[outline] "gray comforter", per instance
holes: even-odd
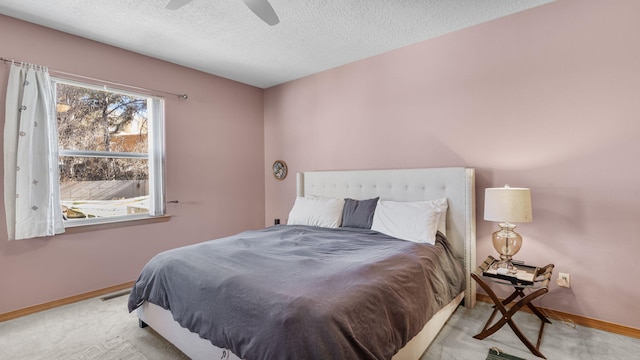
[[[330,229],[302,226],[280,225],[260,230],[244,232],[234,236],[179,248],[158,254],[145,266],[130,295],[128,306],[131,312],[146,300],[169,310],[179,324],[219,347],[228,349],[242,358],[253,360],[264,359],[389,359],[417,333],[431,316],[464,289],[464,276],[461,265],[454,257],[446,240],[439,234],[436,245],[419,244],[392,238],[374,231],[358,229]]]

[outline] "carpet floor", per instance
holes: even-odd
[[[188,358],[149,328],[139,329],[136,314],[129,314],[126,309],[127,295],[104,301],[98,298],[88,300],[0,323],[0,360],[182,360]],[[526,359],[539,359],[527,350],[507,325],[483,341],[471,338],[482,328],[492,309],[489,304],[480,302],[473,310],[459,307],[420,360],[457,360],[486,359],[489,349],[496,347],[509,354]],[[640,353],[640,340],[580,326],[570,327],[559,321],[546,326],[540,351],[550,359],[635,359]],[[524,333],[532,339],[536,337],[539,322],[533,315],[522,313],[515,316],[515,321]]]
[[[129,359],[130,360],[149,360],[146,356],[139,351],[128,341],[118,336],[100,343],[83,348],[78,351],[69,351],[65,354],[56,357],[55,360],[109,360]]]

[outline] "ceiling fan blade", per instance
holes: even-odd
[[[269,0],[243,0],[247,7],[259,17],[266,23],[271,26],[275,25],[279,23],[279,19],[276,13],[268,1]]]
[[[192,1],[194,0],[170,0],[165,7],[166,9],[171,10],[176,10],[186,5]]]

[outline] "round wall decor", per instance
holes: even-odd
[[[272,168],[273,172],[275,178],[279,180],[283,180],[287,175],[288,170],[287,166],[285,162],[281,160],[276,160],[273,164]]]

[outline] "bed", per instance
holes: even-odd
[[[389,336],[401,338],[402,347],[395,345],[379,346],[386,349],[377,349],[378,341],[367,343],[367,338],[350,336],[356,327],[374,329],[364,337],[374,339],[378,336],[388,336],[377,330],[385,326],[373,325],[372,314],[367,314],[366,298],[362,306],[344,306],[354,315],[344,323],[331,322],[327,327],[339,327],[341,332],[350,333],[346,340],[324,335],[324,323],[304,313],[316,314],[314,306],[320,306],[325,303],[324,298],[342,298],[341,291],[318,292],[303,302],[304,315],[288,317],[277,324],[265,325],[268,338],[277,344],[279,332],[284,322],[288,332],[277,348],[277,354],[257,341],[263,332],[256,330],[256,335],[241,333],[228,341],[230,345],[217,347],[203,337],[214,339],[230,337],[233,333],[228,329],[205,331],[198,325],[187,325],[191,330],[179,325],[188,323],[183,319],[196,317],[179,311],[180,305],[174,299],[171,307],[166,294],[159,295],[153,300],[148,295],[154,292],[149,284],[139,284],[143,278],[153,278],[167,288],[182,289],[181,287],[201,289],[204,285],[202,279],[184,280],[188,277],[175,280],[174,284],[164,285],[169,281],[160,275],[144,276],[144,269],[130,297],[130,310],[136,309],[141,324],[148,325],[192,359],[240,359],[244,349],[240,345],[261,350],[259,358],[321,358],[324,351],[335,351],[331,358],[390,358],[388,347],[398,346],[393,349],[393,359],[418,359],[446,321],[464,299],[464,305],[472,308],[475,304],[475,287],[471,284],[470,273],[475,267],[475,219],[474,170],[466,168],[435,168],[429,169],[374,170],[356,171],[320,171],[299,173],[297,179],[297,196],[308,198],[340,199],[349,198],[362,200],[376,198],[401,202],[411,202],[447,198],[445,241],[440,235],[436,240],[439,251],[445,251],[460,264],[463,283],[458,286],[459,293],[448,294],[448,299],[435,310],[416,301],[400,301],[413,295],[397,285],[405,281],[385,283],[379,288],[386,292],[384,296],[369,292],[362,292],[374,298],[391,298],[397,294],[398,309],[403,309],[398,302],[409,303],[412,314],[418,316],[419,326],[407,335],[407,331]],[[333,246],[344,247],[345,242],[333,241],[333,233],[326,234],[324,229],[316,236],[317,229],[294,225],[281,225],[258,231],[252,231],[240,234],[238,238],[214,240],[220,248],[214,251],[227,255],[217,261],[221,274],[233,266],[225,260],[239,253],[249,256],[255,256],[252,252],[236,248],[225,250],[221,247],[245,243],[260,247],[267,253],[276,254],[278,248],[271,247],[270,242],[251,242],[258,232],[273,233],[276,238],[283,238],[282,233],[299,233],[302,240],[323,238],[322,246]],[[380,243],[367,242],[365,259],[388,256],[399,257],[401,264],[405,264],[409,258],[416,257],[415,250],[424,248],[413,243],[391,238],[370,230],[363,233],[372,240],[353,239],[353,244],[365,241],[380,241]],[[212,311],[221,307],[225,315],[236,309],[242,312],[250,312],[234,301],[210,305]],[[242,324],[248,323],[265,311],[283,306],[275,301],[246,319],[237,321]],[[262,301],[260,293],[246,287],[242,292],[243,296],[258,303]],[[235,315],[221,316],[214,320],[222,324],[221,328],[233,326]],[[342,271],[343,262],[332,247],[326,253],[340,260],[330,266],[336,271]],[[269,292],[272,286],[263,284],[269,277],[256,276],[255,287],[266,286],[262,291]],[[401,326],[416,328],[416,320],[412,318],[401,318],[398,322]],[[300,299],[284,290],[278,290],[276,295],[286,298],[294,298],[292,303],[301,304]],[[313,274],[316,263],[326,258],[303,260]],[[189,268],[190,260],[184,262],[165,273],[175,273],[178,269]],[[410,268],[416,278],[426,270],[411,265],[403,265]],[[354,267],[354,273],[370,272],[372,267],[365,263],[364,267]],[[351,279],[352,274],[343,276],[349,284],[360,284],[359,280]],[[339,273],[322,274],[333,283]],[[296,333],[302,333],[299,349],[295,349],[298,340],[293,340]],[[338,284],[350,292],[361,287]],[[205,245],[197,245],[196,253],[205,254]],[[165,263],[163,255],[155,258],[150,263]],[[289,241],[273,246],[294,246],[298,245]],[[414,287],[412,282],[408,285],[414,293],[425,291]],[[196,294],[184,297],[185,303],[200,295]],[[393,304],[384,311],[390,312],[399,311]],[[222,294],[232,290],[226,287],[215,291]],[[308,323],[298,321],[297,317],[310,318]],[[347,229],[329,230],[339,232],[341,237]],[[290,340],[293,355],[287,354]],[[354,231],[354,236],[362,236],[361,231]],[[375,304],[370,306],[377,310],[379,306]],[[354,264],[349,264],[346,268],[352,269]],[[260,262],[259,257],[255,257],[256,264]],[[172,257],[178,252],[183,250],[171,252]],[[424,315],[420,311],[428,307]],[[297,254],[304,250],[295,249]],[[382,262],[391,261],[385,257]],[[185,285],[188,280],[194,284]],[[317,294],[338,294],[324,296]],[[211,293],[202,296],[212,297]],[[294,284],[293,280],[285,282]],[[173,292],[181,294],[182,290]],[[294,351],[311,351],[306,353]],[[342,307],[340,302],[336,308]]]

